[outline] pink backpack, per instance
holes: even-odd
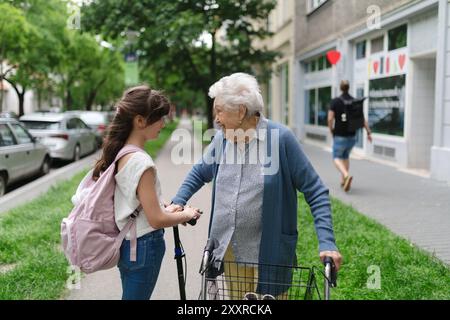
[[[72,210],[69,216],[61,221],[61,230],[62,246],[65,254],[71,265],[79,267],[82,272],[87,273],[108,269],[117,265],[120,257],[120,247],[127,233],[131,230],[131,244],[130,261],[136,261],[136,218],[142,207],[140,206],[131,214],[129,220],[121,232],[115,222],[114,206],[115,174],[116,162],[125,155],[135,152],[144,152],[138,146],[127,145],[120,150],[115,160],[100,177],[96,182],[92,178],[93,169],[86,175],[79,185],[75,197],[81,198]]]

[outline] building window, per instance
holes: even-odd
[[[370,81],[369,88],[369,124],[373,132],[378,133],[396,136],[404,136],[404,122],[405,100],[405,75],[397,76],[373,80]]]
[[[371,54],[373,54],[384,51],[384,36],[383,36],[376,38],[372,40],[371,41]]]
[[[331,63],[327,59],[326,55],[322,55],[308,62],[304,62],[304,67],[305,73],[308,73],[320,71],[331,69],[332,67]]]
[[[315,72],[317,71],[317,67],[315,66],[317,66],[316,62],[318,61],[314,60],[310,62],[310,68],[311,72]]]
[[[357,60],[366,58],[366,41],[363,41],[356,44],[356,58]]]
[[[323,126],[327,126],[328,111],[331,100],[332,92],[332,88],[331,87],[314,88],[316,89],[307,90],[305,95],[306,99],[305,107],[306,115],[305,120],[306,124],[316,125]]]
[[[318,125],[321,126],[327,126],[327,123],[328,111],[331,100],[331,87],[326,87],[322,88],[318,88]]]
[[[306,113],[305,118],[306,125],[307,124],[315,125],[316,121],[315,119],[316,113],[316,89],[311,89],[313,90],[307,90],[305,95],[306,99],[305,104],[306,108],[305,109]]]
[[[407,24],[400,26],[391,30],[389,30],[388,34],[389,44],[388,49],[389,51],[405,47],[407,46]]]

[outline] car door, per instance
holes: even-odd
[[[25,153],[21,151],[21,147],[17,143],[15,137],[12,132],[10,127],[6,124],[0,124],[0,170],[6,170],[8,174],[8,181],[13,181],[18,179],[22,176],[21,167],[24,161],[23,160]]]
[[[37,155],[34,147],[34,143],[32,137],[21,125],[14,123],[10,124],[10,125],[16,138],[17,143],[21,150],[24,154],[23,161],[23,171],[24,175],[30,175],[35,173],[39,169],[41,162],[36,159]]]
[[[81,138],[82,142],[82,153],[83,155],[88,153],[92,151],[95,142],[94,140],[95,138],[91,128],[88,127],[81,119],[77,119],[77,125],[80,131]]]
[[[66,124],[67,132],[69,136],[70,145],[73,147],[72,153],[75,149],[75,147],[78,143],[80,146],[81,155],[82,153],[83,148],[80,130],[78,126],[77,119],[78,118],[71,118],[67,120]]]

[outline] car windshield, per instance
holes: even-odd
[[[61,123],[59,122],[39,121],[22,121],[26,128],[32,130],[57,130],[61,128]]]

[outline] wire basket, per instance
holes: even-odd
[[[209,265],[203,274],[201,298],[208,300],[320,300],[321,298],[316,279],[316,268],[262,264],[230,261],[223,261],[215,264],[221,264],[220,271]]]

